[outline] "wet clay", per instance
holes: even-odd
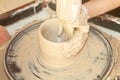
[[[42,58],[44,62],[48,65],[52,66],[53,67],[62,67],[67,65],[74,61],[75,56],[71,56],[70,58],[65,58],[67,57],[63,54],[65,53],[64,48],[64,44],[68,41],[68,37],[65,33],[64,31],[61,35],[62,36],[58,36],[57,34],[59,29],[59,25],[60,27],[61,25],[60,21],[56,18],[52,18],[54,19],[47,20],[41,24],[40,28],[39,29],[39,40],[41,53],[41,57],[39,58]]]
[[[92,80],[101,78],[101,79],[105,78],[111,69],[112,65],[113,57],[112,55],[110,46],[105,38],[97,31],[93,29],[90,30],[89,36],[90,36],[87,41],[85,46],[76,57],[73,63],[70,64],[65,66],[59,67],[52,67],[44,63],[40,56],[42,53],[40,49],[39,38],[38,30],[40,25],[39,24],[35,24],[20,32],[12,41],[7,50],[5,59],[6,63],[6,70],[9,74],[7,75],[11,76],[12,75],[11,79],[15,78],[16,79],[35,80],[40,80],[38,79],[47,80],[78,80],[76,79],[85,80]],[[59,59],[57,62],[59,63]],[[10,67],[13,66],[14,64],[14,67]]]
[[[47,64],[54,67],[62,67],[67,65],[71,63],[73,63],[73,62],[75,59],[77,55],[74,55],[78,53],[83,46],[83,45],[85,42],[88,36],[88,34],[83,34],[84,33],[77,31],[79,32],[76,32],[72,38],[73,39],[69,39],[69,36],[65,32],[64,30],[60,36],[59,37],[57,33],[58,33],[60,28],[61,26],[62,28],[61,23],[58,18],[55,18],[47,20],[46,21],[42,23],[39,29],[39,40],[41,52],[41,58],[43,58],[43,61]],[[81,35],[82,36],[84,35],[83,39],[82,39]]]
[[[81,7],[81,0],[58,0],[57,3],[57,18],[49,19],[42,23],[39,29],[39,40],[41,53],[41,57],[45,63],[53,67],[62,67],[67,65],[71,63],[75,60],[77,55],[84,46],[88,38],[89,26],[87,22],[87,16],[83,11]]]

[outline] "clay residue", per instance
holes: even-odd
[[[9,80],[9,79],[5,71],[4,65],[4,61],[5,57],[4,55],[6,47],[8,43],[6,43],[0,46],[0,80]]]
[[[112,80],[119,79],[120,75],[120,40],[116,39],[116,38],[107,34],[104,36],[106,36],[110,43],[113,50],[114,64],[113,68],[110,74],[106,80]]]
[[[49,67],[51,66],[45,64],[40,57],[39,57],[41,53],[39,45],[38,32],[38,28],[40,27],[34,28],[36,27],[29,27],[30,29],[22,31],[18,36],[17,34],[17,40],[15,37],[14,41],[15,40],[12,44],[9,45],[12,47],[9,47],[9,53],[6,53],[6,62],[8,68],[7,69],[9,70],[8,75],[13,74],[13,77],[16,79],[35,80],[41,80],[39,79],[46,80],[78,80],[76,79],[83,80],[91,80],[96,79],[98,80],[98,74],[102,78],[105,76],[102,74],[106,74],[110,66],[108,63],[112,63],[108,60],[111,59],[110,54],[111,53],[107,53],[107,50],[104,41],[100,41],[105,39],[101,37],[100,37],[99,33],[93,30],[94,31],[90,31],[89,37],[87,41],[85,46],[77,56],[75,59],[75,62],[67,66],[58,68],[53,67]],[[107,41],[106,44],[107,46]],[[13,66],[15,67],[10,67]],[[29,30],[31,31],[28,31]]]

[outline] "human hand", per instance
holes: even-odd
[[[1,45],[10,39],[10,36],[6,29],[2,26],[0,24],[0,45]]]
[[[69,57],[78,53],[84,46],[84,45],[86,42],[88,38],[89,26],[87,22],[88,18],[87,17],[87,12],[85,8],[85,6],[84,8],[81,4],[81,1],[79,0],[58,0],[57,3],[57,15],[62,24],[63,29],[60,28],[58,34],[59,36],[63,31],[64,30],[67,35],[68,35],[69,39],[64,45],[64,55],[67,57]]]
[[[80,51],[81,49],[82,51],[82,49],[86,43],[86,42],[88,38],[88,32],[82,32],[85,31],[81,29],[79,32],[79,30],[75,30],[77,31],[75,32],[73,37],[64,44],[64,54],[66,57],[70,57],[70,56],[78,54]],[[88,26],[82,26],[85,27],[89,28],[89,24]]]

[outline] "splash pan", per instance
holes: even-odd
[[[41,52],[39,47],[38,30],[38,29],[41,24],[41,22],[38,22],[31,25],[30,25],[20,32],[13,38],[8,46],[8,47],[5,54],[5,68],[8,75],[10,79],[17,80],[102,80],[106,78],[110,72],[112,68],[113,64],[113,55],[112,51],[111,46],[106,38],[97,30],[91,27],[90,29],[89,38],[85,46],[77,57],[74,63],[70,65],[59,68],[55,68],[48,66],[42,62],[42,61],[39,56]]]

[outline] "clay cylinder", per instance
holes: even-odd
[[[59,38],[58,34],[57,36],[58,30],[59,29],[61,25],[58,19],[57,18],[53,18],[53,19],[46,20],[46,21],[42,23],[39,29],[39,34],[40,50],[41,50],[40,57],[44,63],[50,66],[55,67],[61,67],[66,66],[72,63],[74,60],[75,55],[68,58],[64,55],[63,56],[64,52],[64,43],[68,42],[67,41],[67,36],[64,32],[64,30],[61,36]]]

